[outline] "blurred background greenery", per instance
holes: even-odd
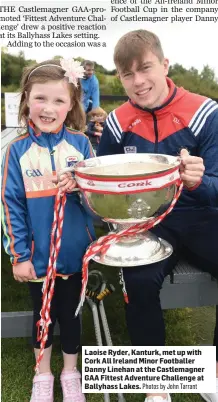
[[[176,85],[181,86],[190,91],[213,98],[218,98],[218,81],[212,68],[206,64],[202,70],[200,71],[193,67],[189,69],[184,68],[181,64],[175,64],[170,67],[168,76],[174,81]],[[6,48],[2,48],[1,53],[1,92],[19,92],[20,80],[22,74],[23,68],[35,63],[35,60],[25,59],[24,53],[21,50],[18,55],[11,55]],[[97,63],[95,63],[95,73],[99,81],[100,87],[100,95],[125,95],[125,92],[116,74],[116,70],[109,71]],[[123,101],[115,102],[102,101],[101,105],[106,111],[108,113],[119,105],[123,103]],[[2,125],[4,125],[4,101],[2,98]],[[83,61],[79,56],[76,60]],[[56,56],[55,58],[60,58],[60,56]]]

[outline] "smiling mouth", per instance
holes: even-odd
[[[55,120],[56,119],[44,116],[40,116],[40,120],[45,123],[53,123]]]
[[[139,96],[145,96],[149,93],[152,88],[147,88],[149,89],[146,89],[136,92],[136,95]]]

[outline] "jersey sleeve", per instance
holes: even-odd
[[[122,131],[115,118],[115,112],[111,112],[108,116],[106,120],[100,141],[99,146],[98,144],[97,156],[110,155],[123,153],[123,148],[121,143],[122,137]]]
[[[199,152],[199,156],[203,159],[205,167],[205,171],[200,184],[196,189],[192,190],[193,196],[198,198],[202,204],[218,208],[218,104],[214,111],[210,114],[202,128],[197,135],[198,144]]]
[[[27,222],[27,209],[25,191],[19,160],[16,149],[16,144],[11,143],[8,147],[2,163],[2,216],[3,238],[3,244],[6,252],[10,257],[12,264],[29,260],[31,257],[31,251],[28,245],[28,230],[26,222]]]
[[[84,159],[88,159],[93,157],[95,156],[94,153],[92,146],[89,139],[88,138],[87,136],[85,139],[86,140],[84,150]]]

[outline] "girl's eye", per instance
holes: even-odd
[[[38,100],[42,100],[45,99],[41,96],[37,96],[36,99]]]
[[[57,102],[59,103],[63,103],[65,102],[61,99],[57,99]]]

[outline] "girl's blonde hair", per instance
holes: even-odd
[[[93,109],[86,115],[90,118],[92,118],[99,115],[103,115],[106,120],[107,116],[107,112],[103,109],[101,107],[97,107]]]
[[[65,72],[60,66],[60,60],[48,60],[43,62],[33,65],[24,69],[22,78],[21,83],[21,101],[20,101],[18,118],[20,123],[24,124],[26,128],[29,118],[29,108],[27,105],[27,100],[31,91],[32,87],[34,83],[45,83],[49,81],[59,81],[65,79],[68,83],[72,106],[72,109],[68,113],[65,122],[66,126],[73,128],[77,130],[83,131],[85,127],[85,113],[81,104],[82,90],[81,85],[79,79],[76,87],[71,83],[69,83],[68,78],[64,77]],[[40,68],[36,68],[40,66]]]

